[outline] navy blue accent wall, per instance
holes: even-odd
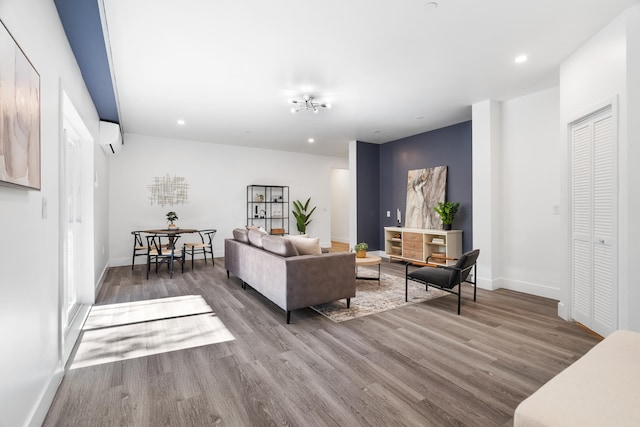
[[[380,172],[379,168],[380,162],[380,145],[358,142],[357,143],[357,242],[367,242],[371,251],[380,248],[380,235],[379,231],[380,225]]]
[[[380,216],[381,220],[378,230],[380,242],[384,242],[383,226],[396,226],[396,208],[402,211],[402,225],[404,226],[405,218],[407,175],[409,170],[427,168],[438,166],[448,166],[447,179],[446,200],[462,203],[453,223],[453,229],[463,229],[463,251],[472,250],[472,130],[471,121],[469,121],[380,145]],[[391,211],[391,218],[386,218],[386,211]],[[357,190],[360,192],[360,183]]]

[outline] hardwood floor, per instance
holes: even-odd
[[[472,302],[470,287],[463,294],[462,315],[457,316],[455,295],[341,323],[334,323],[310,309],[293,311],[291,325],[286,325],[284,312],[252,289],[242,290],[238,278],[227,279],[223,259],[217,259],[214,268],[199,261],[193,271],[189,268],[170,279],[165,268],[145,281],[144,266],[110,268],[97,304],[105,305],[187,295],[201,295],[214,313],[202,309],[193,313],[169,314],[174,325],[189,319],[191,334],[168,327],[145,328],[148,324],[163,321],[157,312],[147,321],[118,321],[139,329],[115,340],[106,326],[99,330],[104,334],[102,343],[87,352],[98,360],[107,352],[115,361],[70,369],[62,381],[44,426],[203,426],[214,425],[241,426],[283,425],[300,426],[418,426],[510,426],[517,404],[591,348],[599,340],[576,325],[557,318],[555,301],[506,290],[478,291],[477,303]],[[234,339],[207,344],[198,340],[207,335],[206,326],[192,326],[197,315],[218,321]],[[162,352],[168,336],[178,337],[177,344],[200,346]],[[403,275],[402,264],[382,262],[383,273]],[[81,339],[90,340],[88,330]],[[132,354],[143,355],[121,361]]]

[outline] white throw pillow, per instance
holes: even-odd
[[[319,255],[323,253],[320,246],[319,237],[313,238],[292,235],[290,238],[297,250],[300,255]]]

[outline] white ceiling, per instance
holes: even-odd
[[[624,10],[640,0],[440,0],[434,10],[426,0],[208,0],[103,0],[121,123],[123,132],[345,157],[349,140],[383,143],[471,119],[471,104],[488,99],[505,100],[557,85],[559,63]],[[287,100],[309,93],[333,105],[330,110],[292,114]],[[530,59],[524,64],[514,64],[514,57],[525,53]],[[184,126],[177,125],[178,118],[186,121]]]

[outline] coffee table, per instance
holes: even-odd
[[[381,257],[373,255],[368,254],[363,258],[355,257],[356,263],[356,279],[363,280],[377,280],[380,284],[380,273]],[[378,268],[378,277],[366,277],[358,276],[358,266],[372,266],[377,264]]]

